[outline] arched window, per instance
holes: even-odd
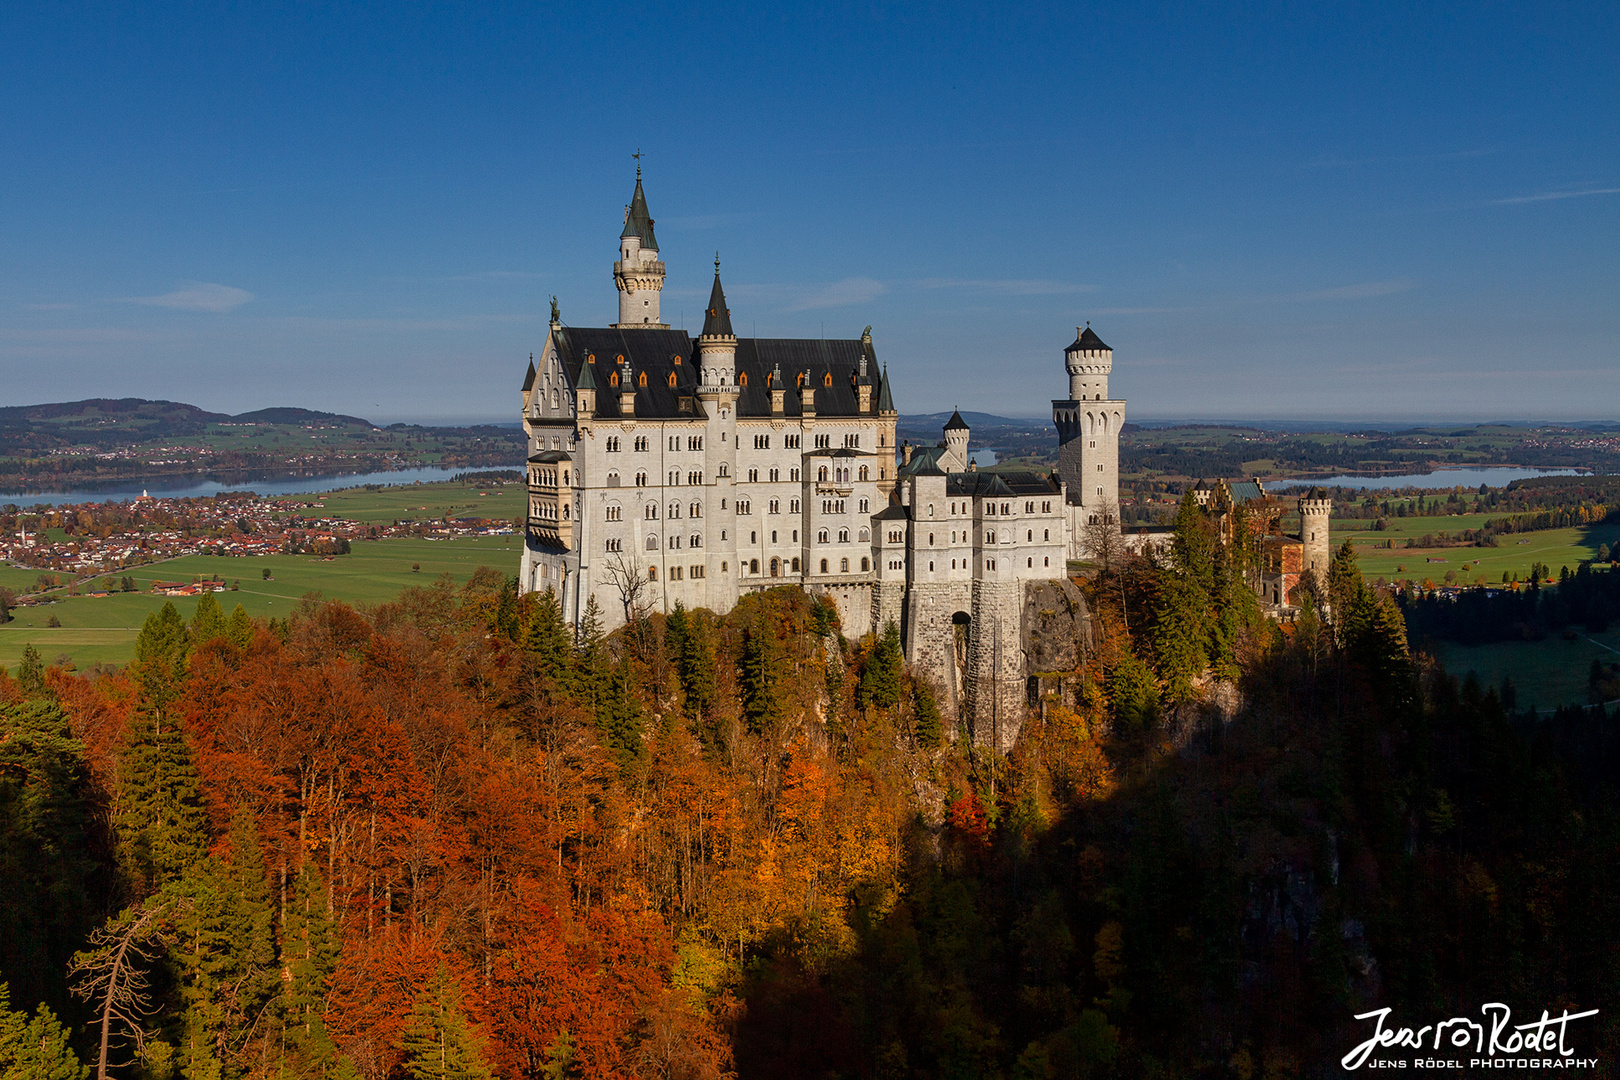
[[[641,387],[647,387],[647,373],[644,371],[638,375],[638,385]]]
[[[620,486],[620,475],[615,471],[611,471],[607,474],[606,481],[606,486],[612,488],[616,488]]]
[[[748,377],[746,372],[738,373],[738,385],[745,387],[748,385]]]
[[[817,476],[818,482],[826,482],[828,478],[828,470],[826,466],[821,466],[818,470]]]
[[[618,371],[612,371],[609,376],[609,382],[611,387],[618,387],[620,383],[620,377]]]
[[[658,537],[654,534],[646,537],[645,546],[648,551],[654,551],[658,550]]]
[[[749,562],[749,573],[754,574],[759,574],[759,563],[758,559],[751,559]]]
[[[859,468],[858,475],[858,479],[863,482],[867,481],[869,478],[869,468],[863,465]]]
[[[677,519],[681,516],[681,504],[678,502],[673,502],[669,504],[668,513],[668,518]]]
[[[824,544],[829,542],[829,531],[826,529],[822,529],[818,531],[817,542]]]
[[[695,548],[701,546],[701,534],[694,533],[690,536],[689,541],[690,546]]]
[[[729,464],[725,463],[721,463],[718,468],[718,475],[721,477],[729,477]]]
[[[833,382],[830,371],[825,374],[823,383],[825,387],[831,387]]]
[[[645,487],[647,484],[647,473],[644,471],[638,471],[635,478],[635,486],[640,487]]]
[[[675,388],[677,383],[675,372],[671,372],[668,376],[668,384],[670,388]]]
[[[672,361],[675,366],[680,366],[682,363],[683,357],[679,354],[672,355]]]
[[[559,406],[559,392],[557,389],[553,389],[551,393],[551,406],[555,411]]]
[[[858,536],[858,540],[861,542],[869,542],[870,538],[869,528],[863,527],[859,529]]]
[[[869,563],[869,558],[863,557],[861,560],[861,572],[868,572],[870,568]]]
[[[848,573],[849,569],[849,560],[847,557],[840,560],[840,573]]]
[[[780,560],[774,556],[770,561],[769,566],[769,575],[774,578],[780,576]]]
[[[647,520],[656,520],[658,517],[658,506],[655,504],[649,504],[645,507],[644,516]]]
[[[791,560],[791,569],[792,573],[797,574],[800,572],[800,559],[796,557]]]
[[[693,518],[700,518],[702,515],[702,505],[698,502],[692,502],[689,507],[689,516]]]
[[[656,581],[658,577],[657,568],[656,566],[649,566],[647,575],[649,581]]]
[[[1049,542],[1050,538],[1050,530],[1043,530],[1043,541]]]
[[[829,573],[829,563],[827,559],[820,559],[820,573],[825,574]]]

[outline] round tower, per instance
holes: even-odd
[[[1303,545],[1301,573],[1314,575],[1319,589],[1326,587],[1331,548],[1329,538],[1332,500],[1319,488],[1314,488],[1299,500],[1301,523],[1300,539]]]
[[[1112,351],[1088,325],[1077,329],[1077,339],[1065,351],[1066,368],[1070,383],[1070,400],[1077,401],[1108,399],[1108,381],[1112,365]]]
[[[620,239],[620,258],[613,266],[614,277],[619,293],[619,320],[615,327],[622,329],[668,329],[668,325],[661,322],[660,301],[665,278],[665,265],[658,257],[658,246],[642,185],[640,168],[638,164],[636,183],[631,204],[626,209],[625,223]]]
[[[969,425],[962,418],[959,411],[953,410],[952,416],[945,426],[943,431],[946,450],[946,457],[949,461],[949,465],[942,461],[948,472],[953,468],[958,471],[966,470],[968,462],[968,447],[970,431]]]

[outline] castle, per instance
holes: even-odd
[[[609,630],[647,611],[702,607],[728,612],[743,593],[792,584],[833,602],[845,634],[854,638],[896,623],[909,660],[940,686],[942,712],[968,721],[977,739],[1010,748],[1039,663],[1031,654],[1029,608],[1085,609],[1066,573],[1068,561],[1086,556],[1087,536],[1117,535],[1118,447],[1127,402],[1108,394],[1113,352],[1087,324],[1064,352],[1069,396],[1051,402],[1060,443],[1058,472],[977,471],[968,459],[969,427],[956,412],[933,447],[896,446],[897,412],[887,371],[878,366],[870,327],[858,338],[833,340],[739,338],[734,331],[717,260],[702,330],[696,339],[662,321],[660,302],[666,274],[638,169],[613,268],[620,319],[604,328],[565,327],[553,299],[549,333],[521,386],[529,501],[519,581],[521,590],[554,590],[568,622],[579,626],[593,597]]]

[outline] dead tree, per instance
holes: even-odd
[[[606,572],[609,580],[620,594],[626,625],[635,626],[649,614],[651,605],[645,597],[651,581],[636,559],[628,559],[621,553],[615,553],[606,563]]]
[[[132,1039],[139,1054],[144,1051],[147,1035],[142,1021],[153,1011],[147,969],[168,944],[168,919],[179,902],[160,895],[127,910],[90,934],[89,948],[74,955],[67,974],[78,979],[71,988],[74,995],[97,1008],[100,1023],[97,1080],[107,1080],[114,1025],[121,1025]]]

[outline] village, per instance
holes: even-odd
[[[143,495],[132,500],[22,509],[11,503],[0,508],[0,559],[18,569],[40,571],[31,594],[19,596],[13,604],[24,607],[62,585],[77,591],[95,577],[110,575],[94,585],[113,591],[119,587],[111,576],[135,567],[193,555],[244,557],[286,554],[332,559],[348,554],[353,544],[393,537],[440,539],[513,534],[513,522],[498,517],[441,515],[371,523],[325,513],[325,504],[317,496],[267,499],[248,491],[204,497],[162,498]],[[212,588],[211,582],[152,582],[152,591],[169,595],[189,595]]]

